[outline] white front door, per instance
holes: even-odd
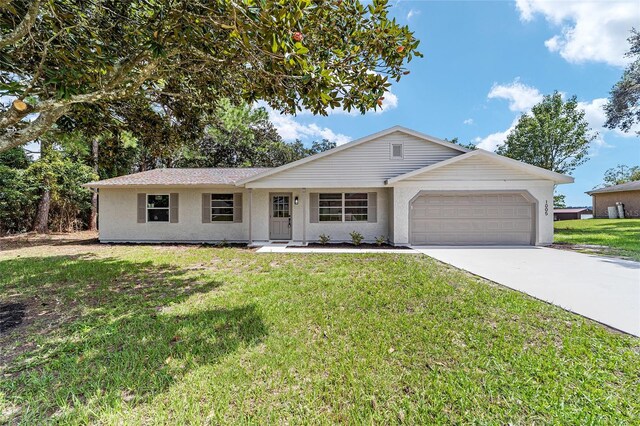
[[[270,207],[269,238],[272,240],[290,240],[292,235],[291,210],[291,194],[270,194]]]

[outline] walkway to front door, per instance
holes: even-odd
[[[290,240],[292,236],[291,215],[291,194],[289,193],[280,194],[272,193],[270,196],[270,211],[269,234],[269,238],[272,240]]]

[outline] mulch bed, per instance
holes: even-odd
[[[378,249],[391,250],[411,250],[411,248],[404,246],[395,246],[388,244],[384,244],[380,245],[369,243],[363,243],[358,246],[348,243],[330,243],[324,244],[314,243],[310,243],[305,247],[309,248],[332,249],[338,248],[341,249]]]

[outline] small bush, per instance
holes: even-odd
[[[325,245],[329,243],[331,239],[331,237],[330,236],[323,233],[324,234],[320,234],[318,238],[319,238],[319,242],[321,245]]]
[[[226,238],[218,242],[217,246],[223,248],[224,248],[229,246],[229,243],[227,239]]]
[[[379,246],[383,245],[386,241],[387,240],[386,236],[382,235],[377,237],[376,236],[375,242],[377,246]]]
[[[358,246],[361,244],[364,238],[362,234],[356,231],[353,231],[349,234],[351,237],[353,245]]]

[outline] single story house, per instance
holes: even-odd
[[[554,221],[568,220],[585,219],[592,218],[593,213],[591,209],[587,207],[582,208],[554,208]]]
[[[587,194],[592,196],[592,203],[594,218],[608,218],[608,207],[613,207],[619,202],[623,204],[626,218],[640,218],[640,181],[633,181],[625,183],[611,186],[586,192]]]
[[[303,244],[318,240],[321,234],[329,235],[332,241],[349,241],[352,230],[361,233],[367,242],[384,235],[394,245],[544,245],[553,241],[553,194],[555,185],[573,182],[573,178],[482,150],[472,150],[400,126],[396,126],[329,150],[276,168],[200,169],[158,169],[90,183],[86,185],[99,191],[99,236],[101,242],[246,242],[250,244],[280,241]]]

